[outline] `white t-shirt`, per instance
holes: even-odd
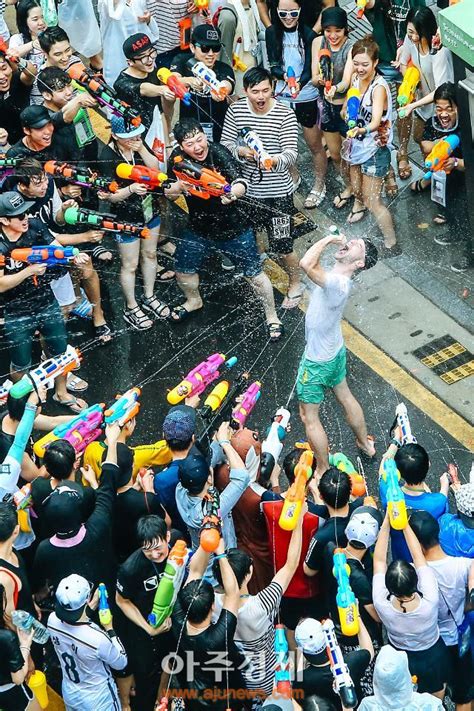
[[[454,71],[451,51],[443,47],[433,55],[429,53],[425,55],[422,55],[416,45],[411,41],[407,34],[403,44],[401,60],[402,64],[407,65],[410,60],[420,70],[421,80],[416,93],[416,99],[420,99],[435,90],[437,87],[446,82],[454,82]],[[415,113],[421,117],[425,121],[434,115],[434,104],[432,103],[415,109]]]
[[[427,561],[429,567],[433,570],[438,582],[439,594],[438,620],[440,633],[446,645],[451,646],[457,644],[458,638],[457,625],[461,625],[464,615],[464,607],[470,566],[474,562],[468,558],[447,556],[441,560]]]
[[[341,327],[342,314],[351,289],[351,282],[348,277],[332,272],[327,272],[325,284],[323,288],[316,285],[311,295],[305,321],[306,358],[312,361],[323,362],[333,360],[343,345],[343,339]]]
[[[435,574],[428,566],[423,566],[417,569],[418,581],[418,589],[422,594],[418,608],[412,611],[405,613],[393,607],[390,594],[385,585],[385,574],[379,573],[373,576],[373,601],[375,608],[387,630],[389,641],[395,648],[405,651],[421,651],[429,649],[438,641],[440,634],[438,624],[438,604],[439,600],[438,587]]]

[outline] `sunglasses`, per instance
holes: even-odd
[[[215,53],[219,53],[221,50],[221,45],[215,46],[217,45],[207,45],[197,44],[196,46],[205,54],[206,54],[210,52]]]
[[[298,18],[300,13],[300,9],[296,10],[289,11],[283,10],[278,10],[278,16],[282,19],[290,18],[294,19]]]

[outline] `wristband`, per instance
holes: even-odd
[[[105,630],[107,635],[111,638],[117,637],[117,635],[115,631],[112,629],[108,629],[110,630]]]
[[[218,443],[222,446],[228,444],[230,444],[230,440],[226,439],[222,440],[218,440]]]
[[[227,558],[227,554],[225,553],[221,553],[223,554],[216,555],[214,558],[215,561],[217,561],[224,558]]]
[[[390,443],[390,444],[395,446],[398,448],[400,448],[402,445],[402,443],[398,440],[395,438],[391,438]]]
[[[456,169],[458,166],[458,162],[459,162],[457,157],[455,157],[454,160],[454,168]]]
[[[24,646],[25,645],[20,645],[20,649],[26,650],[29,654],[30,652],[30,647]]]

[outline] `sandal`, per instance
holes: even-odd
[[[141,303],[142,309],[147,313],[159,319],[168,319],[171,313],[169,309],[168,305],[161,301],[153,294],[150,298],[144,299]],[[168,313],[164,314],[164,310],[168,310]]]
[[[74,413],[77,414],[81,412],[87,408],[88,404],[83,400],[73,397],[67,400],[60,400],[55,393],[52,398],[56,403],[68,408]]]
[[[401,180],[405,180],[411,177],[412,173],[412,169],[407,154],[398,154],[397,157],[398,174]]]
[[[281,306],[284,309],[289,310],[297,307],[300,303],[304,293],[304,289],[302,291],[296,294],[291,296],[287,294]]]
[[[148,317],[141,309],[138,305],[137,307],[124,309],[123,314],[123,318],[134,330],[139,331],[146,331],[153,327],[153,320]]]
[[[333,203],[333,207],[336,209],[343,209],[353,197],[353,195],[345,196],[344,197],[342,193],[340,193],[334,198]],[[337,204],[336,202],[337,199]]]
[[[199,311],[203,308],[201,307],[198,309],[192,311],[188,311],[184,306],[179,305],[172,308],[168,320],[174,323],[180,323],[186,320],[192,314],[196,311]]]
[[[176,250],[176,246],[169,240],[164,240],[166,241],[159,242],[157,245],[157,255],[169,259],[173,259]],[[172,252],[169,252],[163,249],[164,245],[171,245],[173,248]]]
[[[367,212],[367,208],[363,207],[362,209],[358,210],[351,209],[351,210],[347,218],[347,222],[350,224],[356,224],[362,220],[365,216]],[[359,215],[361,216],[356,219],[353,218]]]
[[[105,345],[111,341],[112,337],[112,332],[109,326],[105,323],[98,326],[94,326],[95,337],[100,341],[100,345]]]
[[[441,213],[437,213],[433,219],[433,223],[437,225],[445,225],[447,222],[446,216]]]
[[[395,173],[392,167],[390,169],[384,180],[384,184],[385,194],[387,198],[391,199],[395,198],[398,194],[398,186],[396,182]]]
[[[284,329],[283,324],[279,323],[271,323],[267,325],[269,338],[272,343],[279,341],[282,337],[284,333]]]
[[[88,382],[82,379],[71,372],[67,374],[67,390],[74,393],[80,393],[86,391],[88,388]]]
[[[312,189],[309,193],[304,202],[304,207],[308,209],[313,209],[320,206],[325,198],[326,194],[326,185],[324,184],[322,189],[319,191]]]
[[[426,190],[430,183],[428,181],[428,185],[424,185],[424,181],[422,177],[414,182],[410,185],[410,190],[414,193],[421,193],[425,191]]]
[[[161,265],[158,265],[157,270],[157,277],[159,282],[164,283],[170,282],[176,278],[176,274],[173,270],[169,270],[165,267]]]

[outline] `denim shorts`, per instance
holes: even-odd
[[[262,269],[256,246],[255,236],[252,230],[248,229],[236,238],[228,240],[213,240],[202,237],[186,228],[180,236],[175,254],[175,268],[177,272],[193,274],[198,272],[205,258],[209,257],[213,252],[217,251],[230,258],[237,268],[242,270],[245,277],[254,277],[261,273]]]
[[[332,360],[319,362],[308,360],[303,356],[300,365],[297,378],[297,388],[296,388],[298,400],[303,403],[314,404],[319,404],[324,400],[325,390],[336,386],[342,382],[346,376],[346,349],[344,345]]]
[[[389,171],[391,163],[391,154],[389,148],[385,146],[377,149],[377,150],[373,156],[365,162],[360,165],[362,174],[372,177],[383,178]]]
[[[113,235],[118,245],[119,244],[129,244],[135,242],[141,238],[133,235],[127,234],[123,234],[116,231]],[[150,229],[161,226],[160,225],[161,220],[160,215],[156,215],[147,223],[146,227]]]
[[[65,322],[58,303],[54,299],[54,302],[45,307],[40,313],[31,313],[19,316],[15,315],[10,316],[7,308],[5,314],[5,334],[9,344],[11,365],[12,371],[20,371],[27,370],[31,367],[33,338],[35,331],[39,330],[45,341],[49,356],[55,356],[64,353],[68,346]]]
[[[333,104],[323,97],[323,107],[321,128],[324,132],[339,133],[343,136],[346,136],[347,129],[347,125],[341,116],[341,111],[344,104]]]

